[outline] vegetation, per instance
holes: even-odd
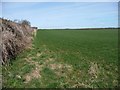
[[[47,88],[100,88],[113,88],[118,86],[118,67],[117,69],[118,63],[118,43],[117,45],[118,39],[118,30],[106,30],[102,29],[104,30],[38,30],[37,35],[34,40],[33,45],[32,47],[24,52],[22,52],[14,61],[13,60],[9,66],[4,66],[3,69],[3,87],[16,87]]]
[[[2,47],[1,52],[2,57],[1,60],[2,64],[5,64],[9,62],[11,60],[9,59],[14,59],[21,51],[29,46],[32,42],[33,37],[33,33],[34,29],[29,25],[26,24],[30,22],[25,20],[24,20],[21,22],[25,24],[21,25],[15,22],[5,19],[0,19],[0,22],[1,28],[0,30],[2,30],[0,33],[1,33],[2,37],[1,36],[2,41],[0,45]]]
[[[12,22],[18,23],[23,25],[27,25],[31,26],[31,23],[27,20],[20,20],[16,19]]]

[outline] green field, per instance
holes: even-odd
[[[4,66],[3,69],[3,87],[26,87],[39,88],[37,87],[46,88],[108,88],[117,87],[118,85],[118,53],[118,30],[114,30],[110,29],[111,30],[38,30],[37,35],[34,40],[31,48],[27,50],[22,53],[8,66]]]

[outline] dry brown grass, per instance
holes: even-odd
[[[31,72],[26,74],[24,78],[25,78],[25,82],[23,83],[28,83],[33,79],[37,79],[41,77],[39,68],[35,68],[37,69],[31,71]]]
[[[10,59],[14,59],[17,55],[19,53],[24,49],[28,47],[29,47],[30,43],[31,44],[33,36],[32,38],[32,34],[33,30],[29,25],[22,25],[9,20],[3,19],[0,18],[0,22],[2,30],[1,35],[2,33],[2,44],[1,42],[2,46],[2,61],[3,65],[5,63]]]
[[[88,71],[88,72],[91,76],[93,78],[97,78],[98,76],[99,71],[98,64],[94,62],[91,62],[90,67]]]

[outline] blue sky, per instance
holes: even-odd
[[[36,26],[40,28],[84,28],[109,27],[117,27],[118,25],[118,3],[116,2],[73,2],[36,2],[32,3],[34,2],[3,2],[2,5],[2,16],[0,14],[0,17],[3,17],[13,20],[16,19],[22,20],[20,19],[26,19],[30,21],[32,25],[32,26]]]

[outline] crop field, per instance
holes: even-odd
[[[20,54],[16,59],[11,62],[11,64],[3,67],[3,87],[11,87],[42,88],[111,88],[118,87],[118,30],[112,29],[107,30],[102,29],[104,30],[38,30],[35,38],[33,41],[32,47],[31,47]]]

